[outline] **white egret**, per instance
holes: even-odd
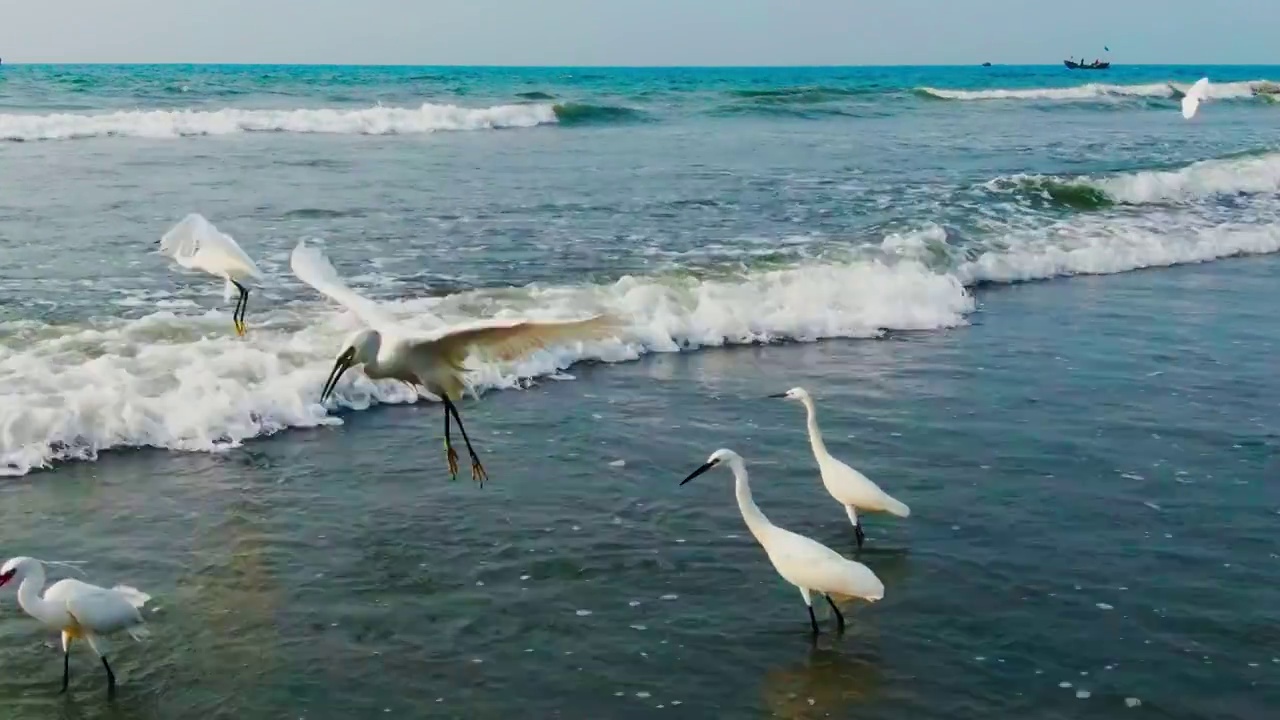
[[[200,214],[191,213],[168,231],[160,240],[160,253],[172,259],[183,268],[200,271],[225,279],[224,301],[229,301],[233,287],[238,290],[239,294],[233,316],[235,330],[240,337],[247,333],[244,318],[249,292],[242,281],[249,279],[261,279],[262,274],[252,259],[243,251],[232,237],[219,231],[215,226]]]
[[[854,528],[858,547],[862,547],[865,537],[857,513],[858,509],[869,512],[887,512],[899,517],[908,517],[910,513],[909,507],[890,496],[863,474],[830,455],[827,450],[817,423],[814,401],[804,388],[796,387],[786,392],[773,395],[769,397],[798,400],[804,404],[807,412],[807,428],[813,452],[818,463],[822,481],[831,496],[843,505]]]
[[[66,692],[69,681],[69,650],[73,640],[83,638],[100,658],[108,676],[108,694],[115,693],[115,677],[107,658],[109,647],[103,636],[123,631],[138,641],[149,634],[139,610],[151,597],[131,587],[121,585],[108,589],[71,579],[63,579],[50,586],[41,597],[40,592],[45,582],[44,562],[30,557],[16,557],[7,561],[0,570],[0,587],[14,580],[20,581],[17,593],[19,604],[25,612],[48,627],[61,631],[64,660],[62,692]]]
[[[473,480],[482,483],[488,477],[472,446],[454,402],[462,398],[465,375],[464,362],[471,353],[499,361],[511,361],[556,343],[580,341],[605,337],[616,331],[615,322],[604,315],[581,320],[556,322],[515,319],[488,320],[459,326],[443,327],[425,335],[403,327],[375,303],[359,295],[346,286],[324,254],[302,241],[292,252],[291,267],[298,278],[354,313],[368,327],[353,334],[346,342],[322,390],[320,401],[325,402],[346,370],[360,363],[370,379],[392,378],[423,388],[443,401],[446,456],[451,476],[457,476],[457,454],[452,445],[450,434],[450,415],[457,423],[471,458]]]
[[[1199,105],[1207,99],[1210,91],[1210,82],[1207,77],[1203,77],[1190,87],[1181,100],[1181,108],[1183,117],[1188,120],[1192,118],[1196,115]]]
[[[734,474],[736,498],[742,515],[750,531],[764,549],[779,575],[789,583],[798,588],[808,608],[813,633],[818,635],[819,629],[812,605],[811,592],[822,593],[835,614],[840,632],[844,630],[845,620],[831,597],[861,598],[873,603],[884,597],[884,585],[874,572],[861,563],[846,558],[821,543],[774,525],[754,503],[744,462],[739,454],[727,449],[719,449],[707,461],[683,480],[681,486],[722,463],[727,463]]]

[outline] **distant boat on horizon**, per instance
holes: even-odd
[[[1074,60],[1064,60],[1063,63],[1069,69],[1092,70],[1105,70],[1109,68],[1112,63],[1105,61],[1096,61],[1088,64],[1072,61]]]

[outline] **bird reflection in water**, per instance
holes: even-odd
[[[852,717],[857,708],[874,699],[879,693],[882,677],[877,657],[865,651],[859,652],[822,646],[815,642],[801,661],[765,671],[761,684],[762,702],[772,717],[800,720],[837,717]]]

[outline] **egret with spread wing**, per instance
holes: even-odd
[[[512,361],[551,345],[607,337],[618,330],[613,320],[603,315],[575,321],[551,322],[516,319],[487,320],[465,325],[447,327],[425,334],[404,328],[376,303],[359,295],[346,286],[324,254],[303,241],[293,250],[290,267],[298,278],[354,313],[367,327],[353,334],[338,357],[322,390],[320,401],[325,403],[345,371],[357,365],[363,365],[364,372],[371,379],[391,378],[423,388],[443,401],[446,455],[451,475],[456,478],[458,466],[450,435],[451,416],[458,425],[471,458],[473,479],[482,484],[487,475],[470,441],[454,401],[461,399],[464,390],[465,360],[472,354],[499,361]]]
[[[1185,119],[1191,120],[1197,112],[1199,105],[1208,98],[1210,90],[1210,82],[1207,77],[1203,77],[1191,86],[1181,100],[1182,113]]]
[[[108,646],[103,636],[123,631],[138,641],[149,635],[139,610],[150,599],[148,595],[128,586],[119,586],[109,589],[68,578],[55,583],[41,596],[40,591],[45,583],[44,563],[32,557],[15,557],[6,562],[0,570],[0,587],[12,581],[18,581],[18,603],[25,612],[48,627],[61,631],[64,660],[62,691],[66,692],[69,682],[69,650],[73,639],[83,638],[100,658],[107,674],[109,695],[114,693],[116,679],[107,658]]]
[[[219,231],[215,226],[200,214],[191,213],[168,231],[160,240],[160,253],[171,258],[181,267],[204,272],[225,279],[224,300],[230,300],[232,288],[238,289],[239,294],[233,316],[235,330],[239,336],[244,336],[246,329],[244,318],[249,292],[242,281],[249,279],[260,279],[262,274],[252,259],[243,251],[232,237]]]

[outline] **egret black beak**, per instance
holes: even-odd
[[[320,399],[321,405],[326,401],[336,386],[340,378],[353,364],[355,352],[354,348],[349,348],[338,357],[324,386]]]
[[[719,461],[709,461],[701,466],[680,482],[680,485],[684,485],[700,475],[706,472],[717,465]]]
[[[784,399],[788,397],[788,393],[786,392],[774,394],[772,394],[765,397],[769,398],[780,398]]]

